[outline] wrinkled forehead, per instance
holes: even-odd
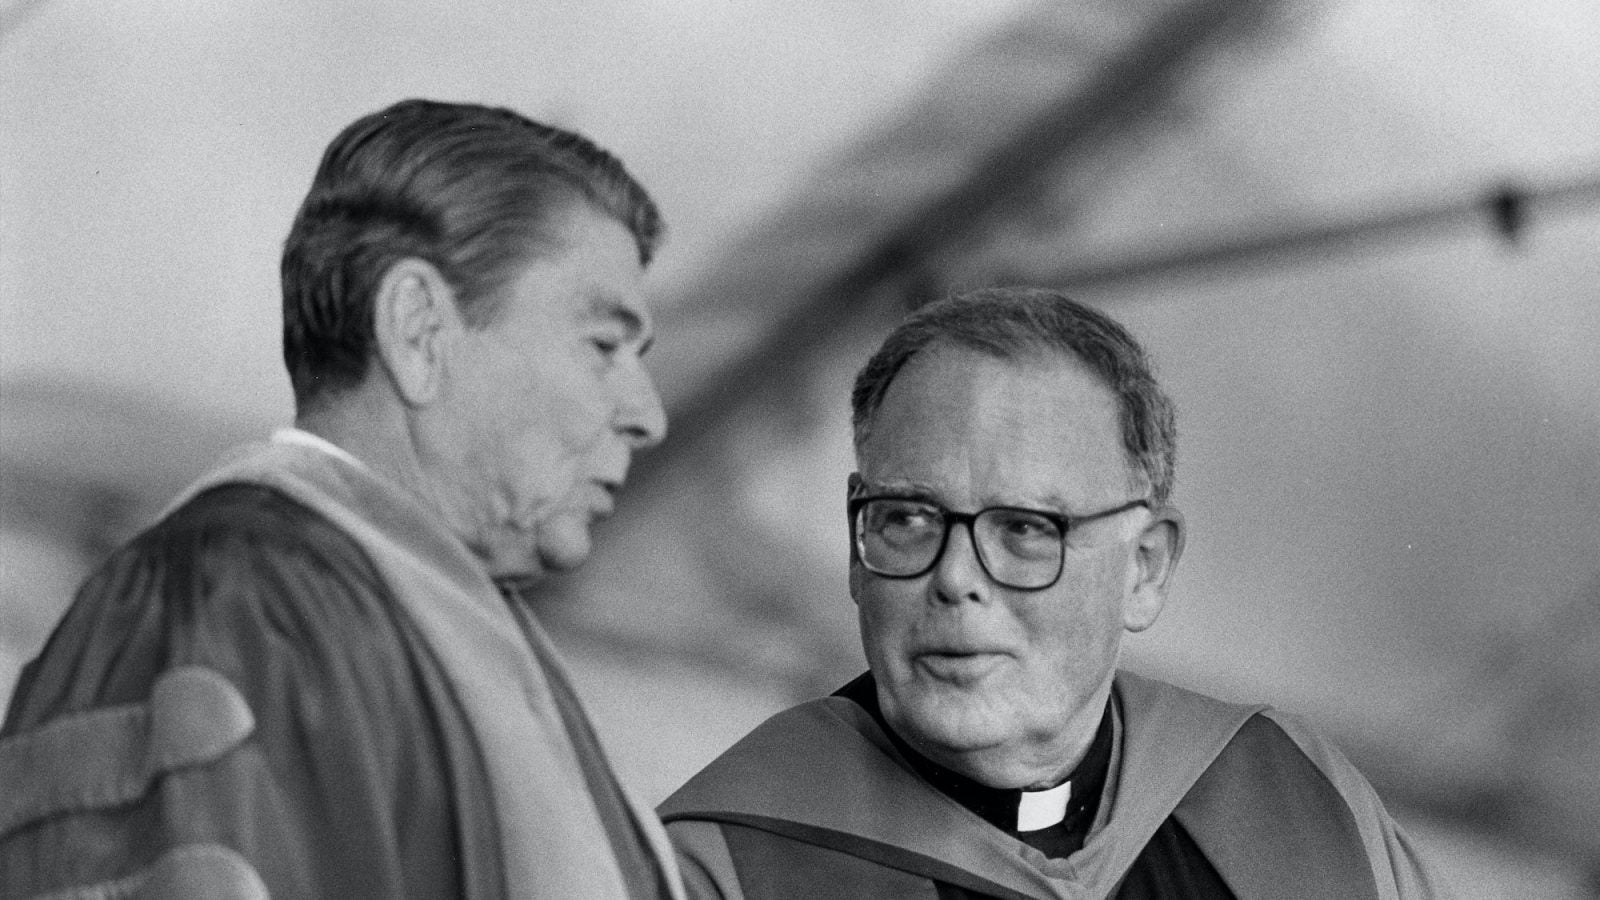
[[[1105,417],[1095,413],[1108,412],[1114,420],[1119,412],[1116,395],[1097,373],[1074,354],[1047,347],[996,350],[940,340],[912,356],[889,381],[873,418],[874,425],[893,417],[936,422],[945,427],[996,427],[1016,432],[1030,430],[1030,426],[1067,420],[1076,428],[1085,427]]]
[[[1014,493],[1096,496],[1123,491],[1130,469],[1122,445],[1116,399],[1110,390],[1081,361],[1052,354],[1004,358],[960,347],[940,346],[914,356],[891,383],[858,450],[858,465],[868,482],[899,480],[985,495]]]
[[[644,292],[644,268],[637,258],[633,235],[622,222],[588,203],[570,205],[551,221],[547,239],[537,242],[524,270],[528,278],[546,280],[557,300],[561,315],[577,325],[614,324],[632,337],[652,335],[653,323]]]

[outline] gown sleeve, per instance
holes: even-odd
[[[418,659],[374,566],[357,545],[316,513],[266,488],[233,484],[205,492],[117,552],[86,582],[42,652],[23,672],[0,737],[0,898],[89,889],[82,896],[123,895],[250,897],[373,897],[446,896],[459,894],[450,792],[441,774],[441,736],[419,684]]]

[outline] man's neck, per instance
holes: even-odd
[[[337,445],[359,460],[375,475],[411,495],[437,518],[441,525],[464,541],[470,550],[487,564],[487,556],[474,542],[470,519],[463,512],[460,504],[450,502],[449,486],[428,475],[421,450],[419,417],[384,385],[370,382],[298,411],[294,427]]]
[[[394,398],[377,396],[369,386],[361,386],[322,400],[297,412],[295,428],[327,441],[347,452],[386,480],[415,494],[430,508],[438,507],[429,492],[414,450],[405,414]]]
[[[1017,836],[1053,827],[1057,833],[1051,835],[1052,849],[1078,846],[1095,817],[1107,775],[1113,746],[1112,719],[1109,700],[1088,750],[1063,784],[1068,785],[1064,804],[1059,789],[1039,792],[990,787],[925,757],[898,734],[882,715],[872,674],[866,673],[835,693],[858,704],[874,719],[914,770],[940,791],[1000,829]],[[1061,810],[1049,822],[1040,817],[1046,807]]]

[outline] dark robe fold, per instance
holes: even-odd
[[[26,823],[0,838],[0,897],[22,897],[52,889],[127,879],[154,865],[172,848],[195,845],[226,846],[241,855],[275,896],[407,897],[499,896],[502,883],[496,831],[477,750],[438,664],[408,620],[397,614],[372,563],[348,535],[270,488],[235,484],[207,491],[116,554],[87,582],[40,656],[24,670],[2,736],[20,741],[70,717],[145,704],[164,675],[181,666],[215,673],[240,694],[254,722],[245,741],[213,761],[157,774],[125,804]],[[70,746],[15,776],[36,791],[58,778],[63,791],[88,791],[93,773],[56,773],[80,752]],[[108,722],[82,737],[84,742],[112,743],[118,734]]]
[[[336,897],[601,897],[636,900],[676,894],[676,874],[658,821],[617,786],[547,640],[527,609],[507,603],[470,552],[413,499],[352,460],[306,445],[276,441],[247,448],[191,488],[162,521],[118,551],[88,580],[40,656],[23,672],[0,738],[0,897],[90,886],[109,895]]]

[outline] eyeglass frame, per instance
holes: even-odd
[[[1150,497],[1142,497],[1103,511],[1077,516],[1070,516],[1049,510],[1012,506],[990,506],[968,513],[957,512],[927,498],[900,494],[873,494],[848,497],[847,502],[847,520],[852,558],[877,577],[905,580],[922,577],[937,567],[947,549],[951,532],[957,524],[966,524],[975,557],[986,576],[997,584],[1012,590],[1027,591],[1042,591],[1054,586],[1064,572],[1066,542],[1072,529],[1085,523],[1110,517],[1138,507],[1153,509]],[[908,574],[892,574],[873,567],[866,559],[861,546],[864,536],[858,532],[857,520],[865,504],[879,500],[899,500],[926,504],[939,510],[944,518],[944,526],[938,548],[924,569]],[[984,514],[997,511],[1025,513],[1038,516],[1054,524],[1060,532],[1055,575],[1047,583],[1037,586],[1021,587],[1000,579],[991,570],[978,543],[975,526],[977,519]],[[859,476],[851,476],[852,492],[860,486]]]

